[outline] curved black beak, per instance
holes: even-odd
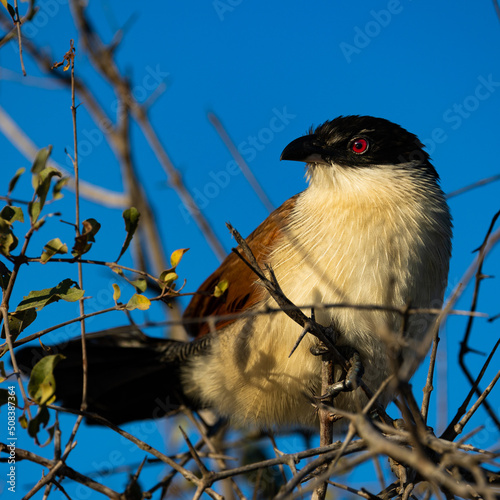
[[[301,161],[308,163],[325,163],[325,159],[323,155],[325,151],[325,146],[318,138],[315,134],[310,134],[296,139],[287,145],[280,156],[280,160]]]

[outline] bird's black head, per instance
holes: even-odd
[[[335,164],[345,167],[364,167],[388,165],[395,166],[401,165],[402,168],[423,168],[425,172],[437,177],[437,174],[429,161],[429,155],[422,149],[423,145],[416,136],[399,126],[385,119],[368,116],[341,116],[318,126],[314,131],[311,127],[310,133],[291,142],[282,152],[281,159],[330,165]]]

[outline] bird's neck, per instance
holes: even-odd
[[[424,302],[437,295],[447,272],[447,256],[437,254],[441,247],[449,250],[450,222],[446,204],[437,183],[432,178],[417,181],[406,171],[381,167],[350,169],[316,167],[312,173],[309,186],[298,199],[281,243],[272,254],[271,263],[284,282],[283,287],[297,303],[305,304],[312,299],[331,301],[345,300],[362,303],[384,303],[391,280],[395,275],[398,289],[394,298],[399,306],[409,299],[419,302]],[[409,279],[410,274],[420,276],[434,262],[443,264],[426,282],[419,292],[415,280]],[[418,182],[426,182],[425,187]]]

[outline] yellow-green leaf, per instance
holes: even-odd
[[[28,425],[28,422],[26,417],[23,412],[23,414],[19,417],[19,420],[20,424],[23,429],[27,429]]]
[[[8,314],[8,321],[9,329],[12,340],[15,340],[20,333],[32,323],[37,318],[37,314],[34,308],[31,308],[20,311],[15,311]],[[1,338],[5,338],[5,333],[3,329],[2,330]]]
[[[66,244],[62,243],[59,238],[55,238],[50,241],[45,245],[40,259],[43,264],[47,262],[50,258],[56,254],[65,254],[68,252],[68,248]]]
[[[146,291],[147,287],[147,281],[144,279],[136,279],[138,280],[130,281],[128,282],[135,287],[138,292],[142,292]]]
[[[125,222],[125,227],[127,234],[126,238],[119,255],[115,262],[119,262],[118,261],[127,249],[138,226],[140,215],[139,211],[134,207],[130,208],[125,210],[122,214]]]
[[[128,310],[135,310],[133,309],[146,310],[150,308],[151,302],[146,296],[138,294],[134,294],[128,302],[126,308]]]
[[[159,284],[162,289],[166,287],[171,285],[174,281],[178,279],[178,277],[177,273],[170,271],[167,270],[162,272],[159,278]]]
[[[55,367],[61,360],[66,358],[61,354],[44,356],[33,368],[28,385],[28,392],[31,398],[41,405],[48,404],[54,400],[56,387],[53,371]]]
[[[77,283],[72,280],[67,278],[54,287],[36,291],[31,291],[28,296],[24,296],[22,300],[17,307],[15,311],[20,311],[32,308],[39,310],[48,305],[61,299],[69,302],[73,302],[78,300],[83,297],[84,291],[79,288]]]
[[[185,248],[181,249],[178,249],[173,252],[170,259],[171,264],[172,268],[176,268],[177,266],[180,262],[183,256],[189,249],[190,248]]]
[[[16,221],[24,221],[23,213],[21,208],[12,206],[5,206],[0,213],[0,253],[6,256],[9,256],[11,252],[17,247],[18,241],[12,230],[12,224]]]
[[[123,276],[124,275],[123,271],[120,267],[112,265],[110,267],[112,271],[119,275],[119,276]]]
[[[47,194],[50,188],[51,181],[54,176],[62,177],[61,172],[52,166],[47,166],[47,162],[52,150],[52,146],[48,146],[47,148],[43,148],[38,152],[31,169],[32,175],[32,184],[38,199],[40,212],[45,203]],[[32,223],[34,220],[32,217]]]
[[[63,194],[61,192],[63,188],[67,185],[71,178],[67,177],[63,177],[60,179],[54,184],[52,192],[52,198],[53,200],[57,200],[63,198]]]
[[[7,268],[3,262],[0,262],[0,288],[4,291],[7,289],[9,282],[11,278],[11,271]]]
[[[120,299],[121,295],[121,291],[119,286],[118,285],[113,283],[112,285],[113,289],[113,300],[116,302]]]
[[[8,194],[9,196],[14,189],[20,177],[25,171],[26,170],[23,166],[16,171],[16,172],[13,178],[10,180],[8,190]]]
[[[17,237],[14,235],[10,226],[5,220],[0,218],[0,253],[6,256],[10,256],[10,252],[14,250],[17,247],[18,241]]]
[[[16,221],[24,222],[24,215],[22,209],[19,207],[6,205],[0,213],[0,217],[5,220],[10,224]]]
[[[214,297],[219,297],[223,295],[227,289],[229,285],[228,281],[226,280],[221,280],[215,287],[214,294],[213,292]]]
[[[35,200],[36,201],[30,202],[28,204],[28,212],[30,216],[31,223],[34,224],[37,220],[40,214],[41,209],[41,205],[39,201]]]
[[[31,169],[32,174],[34,174],[32,178],[32,184],[34,189],[36,189],[38,185],[38,178],[36,177],[42,170],[46,168],[46,164],[49,157],[52,151],[52,146],[50,145],[46,147],[39,150],[36,156]]]

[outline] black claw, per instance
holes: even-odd
[[[354,350],[351,350],[350,367],[344,379],[333,384],[328,387],[325,393],[314,398],[321,401],[336,397],[342,392],[350,392],[355,390],[358,386],[364,372],[364,368],[358,352]],[[315,354],[312,347],[311,352]],[[324,354],[322,352],[318,354]]]
[[[328,348],[325,346],[318,345],[314,345],[310,347],[310,351],[314,356],[318,356],[326,354],[329,352]]]

